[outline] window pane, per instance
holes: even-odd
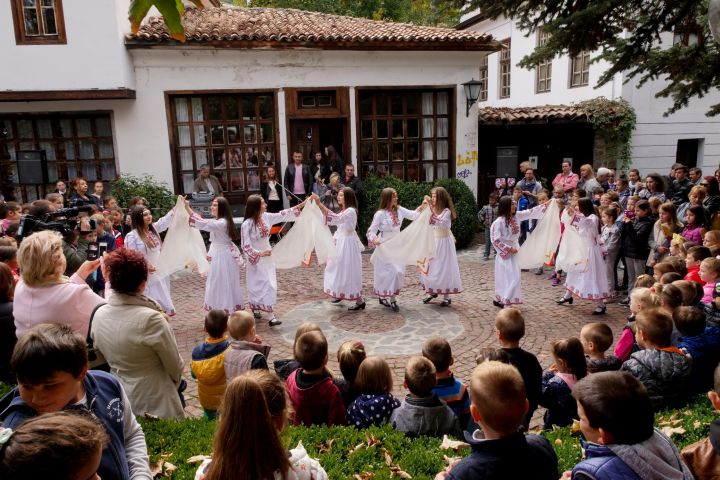
[[[61,119],[59,123],[60,127],[60,136],[63,138],[72,138],[73,136],[72,121],[69,119]]]
[[[196,146],[200,146],[207,145],[207,137],[205,128],[204,124],[199,126],[193,126],[194,134],[194,142]],[[178,127],[181,128],[190,128],[188,127]]]
[[[423,144],[423,160],[434,160],[434,146],[432,141],[424,141]]]
[[[260,188],[260,177],[258,172],[256,169],[248,170],[247,179],[248,191],[258,191]]]
[[[440,160],[447,160],[448,158],[448,141],[446,140],[441,140],[437,141],[437,159]]]
[[[56,152],[54,143],[50,142],[41,142],[40,141],[39,146],[40,149],[45,151],[47,160],[50,161],[56,160]]]
[[[236,97],[224,97],[225,109],[225,118],[228,120],[239,120],[239,108],[238,101]]]
[[[407,131],[407,138],[417,138],[419,135],[419,120],[416,118],[406,119]]]
[[[37,119],[36,124],[37,134],[38,138],[53,138],[52,132],[52,128],[51,123],[49,119]]]
[[[274,146],[263,146],[260,154],[259,159],[262,163],[263,166],[275,165]]]
[[[417,164],[413,164],[411,163],[406,166],[407,173],[405,178],[409,181],[419,181],[420,179],[420,172],[419,165]]]
[[[95,159],[93,145],[92,141],[86,140],[80,140],[78,146],[79,144],[79,158],[84,160],[87,159]]]
[[[375,138],[384,138],[382,139],[388,138],[388,122],[385,120],[378,120],[376,123],[376,133],[377,137]]]
[[[84,178],[89,181],[94,180],[98,179],[95,163],[91,162],[87,162],[82,164],[82,170]]]
[[[103,159],[114,158],[113,142],[110,140],[98,140],[98,144],[99,158]],[[106,178],[108,177],[103,177]]]
[[[209,115],[210,120],[222,120],[222,109],[220,99],[217,97],[211,97],[207,99]]]
[[[220,145],[225,143],[224,138],[224,127],[221,125],[213,125],[210,127],[211,131],[211,142],[216,145]]]
[[[436,114],[445,115],[448,113],[448,96],[447,92],[437,92],[437,107]]]
[[[256,126],[254,125],[246,125],[244,128],[244,141],[247,143],[257,143]]]
[[[104,117],[100,117],[95,119],[95,125],[97,136],[108,136],[106,137],[112,136],[111,123],[109,118]]]
[[[45,6],[53,7],[55,2],[53,1],[55,0],[42,0],[42,5]]]
[[[379,94],[376,99],[376,115],[388,115],[388,96],[384,94]]]
[[[195,179],[195,178],[194,174],[183,174],[182,177],[183,192],[188,193],[193,191],[193,187]]]
[[[437,121],[437,137],[448,137],[449,133],[449,122],[448,118],[438,118]]]
[[[389,171],[388,166],[387,164],[379,164],[381,165],[377,165],[377,167],[375,171],[376,175],[381,177],[387,175]]]
[[[406,146],[406,160],[413,161],[417,161],[419,158],[419,146],[418,142],[408,142]]]
[[[373,162],[374,160],[373,147],[373,143],[362,143],[361,150],[361,156],[362,162]]]
[[[399,178],[404,179],[404,169],[402,164],[393,164],[392,167],[392,175]]]
[[[112,179],[116,178],[116,174],[115,163],[114,161],[105,161],[101,163],[101,171],[102,179]]]
[[[32,122],[29,120],[17,120],[18,135],[19,139],[30,139],[34,138],[33,131]]]
[[[360,115],[364,116],[368,116],[372,115],[373,97],[369,94],[362,94],[360,101]]]
[[[425,115],[433,115],[433,93],[422,93],[422,113]]]
[[[242,154],[241,150],[236,147],[231,149],[224,155],[223,159],[226,165],[230,168],[242,168],[242,159],[241,161]]]
[[[86,118],[81,118],[77,119],[76,118],[77,137],[91,137],[92,135],[91,123],[90,119]]]
[[[37,14],[36,10],[32,9],[24,9],[25,21],[25,31],[26,35],[40,35]]]
[[[33,9],[36,5],[36,0],[23,0],[23,3],[24,7],[33,7]]]
[[[407,113],[409,115],[419,114],[421,111],[421,95],[414,93],[412,93],[407,95],[406,99],[406,103]]]
[[[438,163],[437,166],[437,178],[440,179],[444,179],[448,178],[448,165],[445,163]]]
[[[57,182],[58,178],[57,163],[55,162],[48,162],[48,179],[50,183],[54,183]]]
[[[377,160],[380,161],[389,161],[389,144],[387,143],[378,143],[377,146]]]
[[[261,119],[272,119],[274,116],[274,112],[273,97],[269,96],[258,96],[257,98],[259,109]]]
[[[8,120],[3,120],[5,121],[0,122],[0,139],[4,138],[7,139],[12,139],[14,138],[12,126],[12,122]]]
[[[187,149],[179,150],[178,156],[180,160],[180,170],[193,170],[192,151]]]
[[[238,171],[231,172],[231,191],[244,191],[244,182],[242,169]]]
[[[434,164],[430,163],[424,163],[423,165],[424,177],[424,181],[430,182],[434,181]]]
[[[225,150],[222,148],[216,148],[212,150],[213,168],[214,170],[221,169],[225,169],[224,160]]]
[[[191,98],[192,114],[192,118],[195,122],[204,120],[203,102],[201,98],[197,97]]]
[[[393,151],[392,155],[393,161],[402,161],[405,159],[404,156],[404,144],[402,143],[394,143],[392,146],[392,151]]]
[[[76,159],[76,154],[74,144],[72,141],[68,141],[64,142],[64,150],[65,158],[68,160],[72,160]],[[70,176],[69,176],[68,178],[75,178]]]
[[[260,125],[260,129],[261,136],[260,141],[264,143],[265,142],[272,142],[274,137],[273,126],[271,123],[263,123]]]
[[[177,98],[174,100],[175,108],[175,116],[177,122],[188,122],[189,120],[188,102],[186,98]]]
[[[391,114],[394,115],[402,115],[403,113],[402,101],[402,97],[400,96],[393,95],[391,98]]]
[[[178,126],[178,145],[182,147],[183,146],[191,146],[190,126]]]
[[[240,124],[227,125],[228,143],[233,144],[238,144],[242,143],[242,137],[238,134],[240,131]]]
[[[434,136],[433,127],[433,119],[431,118],[423,118],[423,138],[431,138]]]
[[[243,119],[248,120],[256,120],[257,116],[255,112],[255,97],[243,96],[242,99],[242,111]]]
[[[208,156],[208,151],[204,149],[199,149],[195,150],[195,159],[196,165],[198,168],[202,165],[209,165]]]
[[[403,127],[403,121],[398,119],[395,120],[391,122],[392,128],[392,138],[400,139],[404,138]]]
[[[372,120],[361,120],[361,138],[364,139],[369,139],[373,138]]]
[[[57,29],[55,17],[55,12],[53,8],[43,8],[44,24],[45,28],[44,33],[47,35],[57,35]]]
[[[247,166],[259,166],[259,162],[258,153],[257,149],[251,147],[247,147],[245,153],[245,161]]]

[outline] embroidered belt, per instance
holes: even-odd
[[[337,232],[338,235],[347,236],[352,236],[356,234],[356,233],[354,230],[350,231],[342,231],[338,229]]]
[[[451,230],[448,228],[438,228],[434,229],[434,237],[437,238],[446,238],[451,236]]]

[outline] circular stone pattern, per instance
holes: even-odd
[[[283,324],[277,327],[283,338],[288,344],[293,345],[296,330],[303,322],[314,322],[320,326],[328,341],[330,352],[335,352],[344,341],[354,339],[362,341],[369,355],[385,355],[390,356],[420,354],[423,342],[432,336],[441,336],[451,342],[465,332],[458,315],[449,308],[444,308],[437,305],[425,305],[419,302],[400,304],[400,311],[396,313],[368,298],[366,310],[356,312],[346,311],[351,302],[334,304],[329,301],[318,301],[301,304],[281,317]]]

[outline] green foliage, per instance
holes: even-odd
[[[377,177],[370,176],[363,180],[363,193],[361,197],[359,226],[360,232],[366,232],[372,222],[373,215],[379,207],[380,195],[382,190],[387,187],[394,188],[398,194],[398,204],[410,209],[414,209],[421,204],[425,195],[429,195],[433,186],[441,186],[448,190],[453,200],[458,217],[452,222],[452,232],[455,237],[457,248],[463,248],[470,244],[474,234],[479,230],[479,224],[477,217],[478,207],[472,192],[463,181],[455,179],[445,179],[436,181],[435,184],[427,183],[407,182],[392,176]]]
[[[184,11],[184,7],[183,0],[132,0],[129,6],[128,17],[131,23],[131,31],[136,34],[141,24],[151,7],[155,6],[162,16],[172,37],[179,42],[185,42],[184,28],[181,21],[181,17]],[[203,8],[202,0],[191,0],[199,8]]]
[[[567,54],[574,56],[583,51],[596,52],[593,61],[604,60],[610,64],[598,81],[598,86],[608,83],[619,73],[624,73],[626,81],[638,77],[640,86],[648,81],[657,79],[668,80],[655,96],[672,98],[672,105],[665,115],[686,107],[692,97],[702,97],[720,87],[720,46],[710,35],[707,16],[708,0],[625,0],[572,1],[558,0],[470,0],[465,7],[469,10],[479,8],[489,19],[503,16],[517,19],[521,31],[531,34],[540,26],[551,35],[549,40],[521,60],[520,66],[531,69],[559,55]],[[658,42],[660,36],[678,30],[688,31],[688,27],[699,30],[699,41],[694,45],[678,45],[660,48]],[[720,115],[720,104],[715,104],[707,115]],[[457,5],[465,4],[465,0],[447,0]]]
[[[126,174],[122,174],[118,179],[110,182],[111,191],[121,207],[125,207],[129,204],[131,199],[136,196],[141,196],[147,200],[155,215],[164,214],[172,208],[175,204],[176,198],[168,186],[164,183],[155,181],[152,177],[148,176],[138,177]]]
[[[11,391],[14,387],[13,385],[7,384],[0,382],[0,398],[1,398],[6,394]]]
[[[616,168],[625,169],[630,165],[632,159],[631,153],[632,147],[632,136],[636,123],[636,115],[633,108],[625,99],[609,100],[603,97],[599,97],[594,99],[581,102],[577,104],[587,115],[596,132],[605,140],[609,158],[617,160]]]

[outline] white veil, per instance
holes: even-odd
[[[560,216],[559,208],[556,201],[551,200],[543,216],[539,221],[535,228],[520,248],[516,258],[521,269],[534,269],[549,264],[558,247],[561,233]]]
[[[310,264],[313,250],[315,250],[319,265],[324,263],[335,255],[335,243],[329,228],[325,225],[323,215],[318,206],[312,201],[308,201],[300,214],[296,219],[292,228],[274,247],[272,251],[272,258],[277,269],[288,269]]]
[[[393,238],[377,246],[371,258],[372,263],[378,260],[399,265],[417,265],[423,271],[427,272],[428,264],[434,250],[435,242],[433,228],[430,224],[431,208],[425,208],[418,218]]]
[[[178,196],[174,214],[164,240],[155,273],[156,278],[163,278],[183,269],[187,266],[196,266],[201,275],[209,272],[210,266],[207,260],[207,251],[202,237],[199,231],[189,225],[189,215],[185,208],[185,201],[182,196]]]
[[[557,268],[567,272],[579,273],[587,270],[589,261],[588,257],[589,247],[588,242],[582,237],[578,231],[572,224],[572,218],[565,211],[562,216],[562,221],[565,227],[556,262]]]

